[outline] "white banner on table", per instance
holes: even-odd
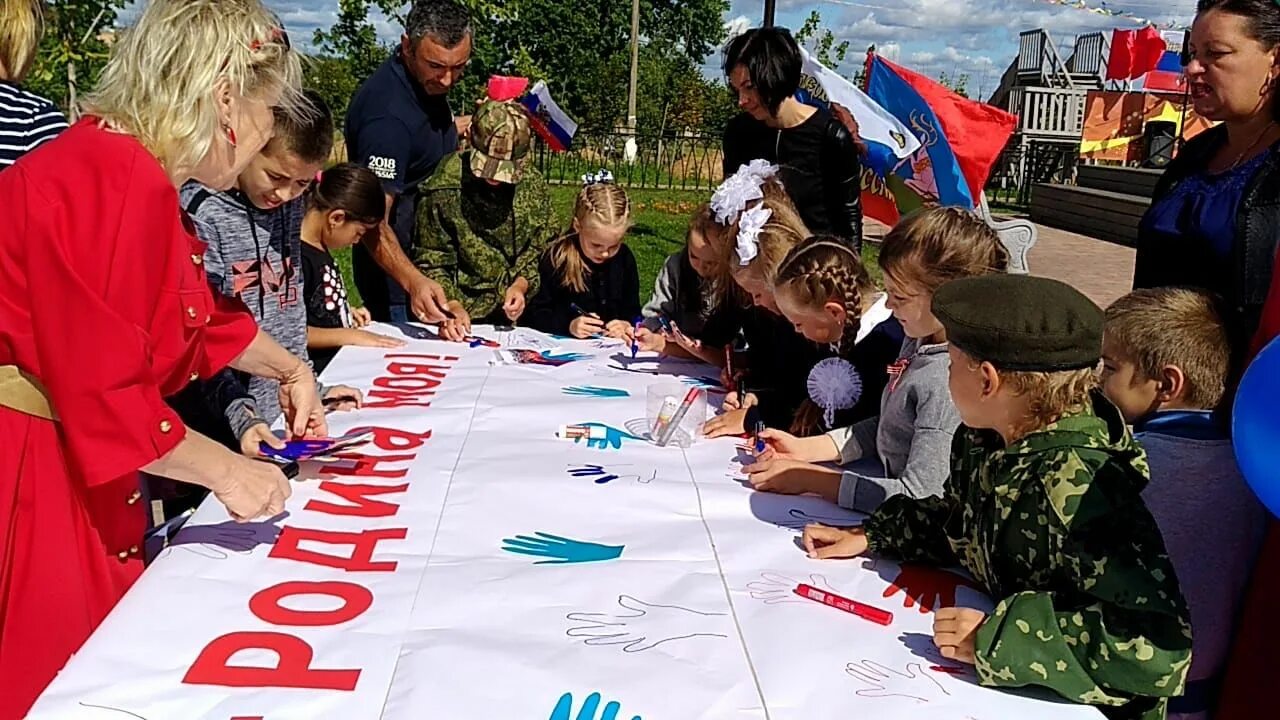
[[[735,440],[699,441],[692,449],[659,448],[645,441],[645,389],[656,382],[714,386],[716,370],[695,364],[635,358],[617,341],[567,341],[527,331],[476,330],[491,343],[446,344],[411,326],[373,328],[412,338],[404,350],[345,348],[325,373],[325,381],[360,387],[369,399],[363,411],[330,415],[332,434],[374,427],[377,440],[332,464],[306,463],[285,517],[238,526],[215,501],[205,504],[41,697],[31,719],[142,720],[498,718],[565,720],[813,720],[856,717],[996,719],[1033,714],[1040,720],[1101,717],[1092,709],[979,688],[972,673],[939,657],[931,644],[931,608],[954,603],[989,609],[989,601],[959,576],[866,560],[812,562],[796,546],[805,522],[854,523],[860,518],[815,498],[758,494],[743,485]],[[800,581],[893,611],[894,622],[884,628],[794,595]],[[558,428],[578,423],[604,429],[577,443],[556,437]]]

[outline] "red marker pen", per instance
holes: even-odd
[[[839,596],[829,592],[823,591],[806,584],[799,584],[794,591],[797,595],[844,611],[880,625],[887,625],[891,624],[893,617],[891,612]]]

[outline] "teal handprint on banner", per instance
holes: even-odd
[[[577,714],[573,714],[573,697],[571,693],[564,693],[561,697],[553,710],[549,720],[619,720],[620,704],[616,701],[611,701],[600,708],[601,694],[595,691],[586,698]],[[632,716],[631,720],[643,720],[639,715]],[[596,713],[601,710],[601,714]]]
[[[554,353],[549,350],[543,350],[540,354],[544,359],[550,363],[560,365],[581,360],[589,357],[585,354],[568,352],[569,353]]]
[[[541,532],[535,532],[533,536],[521,535],[503,540],[503,550],[511,553],[546,558],[534,564],[571,564],[604,561],[618,559],[626,546],[613,546],[575,540]]]
[[[624,389],[593,386],[572,386],[561,389],[565,395],[580,397],[605,398],[621,398],[630,397],[630,393]]]
[[[579,425],[592,430],[587,438],[587,447],[604,450],[621,448],[624,440],[642,440],[643,438],[620,429],[600,423],[588,422]],[[583,437],[574,437],[575,444],[581,441]]]

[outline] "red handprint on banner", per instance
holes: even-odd
[[[909,608],[918,605],[921,613],[927,613],[943,607],[955,607],[958,587],[967,587],[982,593],[982,588],[974,582],[957,574],[925,566],[903,564],[898,573],[882,596],[888,598],[900,592],[905,594],[904,607]]]

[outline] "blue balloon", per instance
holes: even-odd
[[[1239,469],[1259,499],[1272,514],[1280,516],[1280,337],[1268,344],[1249,366],[1241,382],[1235,399],[1232,424],[1233,444]]]

